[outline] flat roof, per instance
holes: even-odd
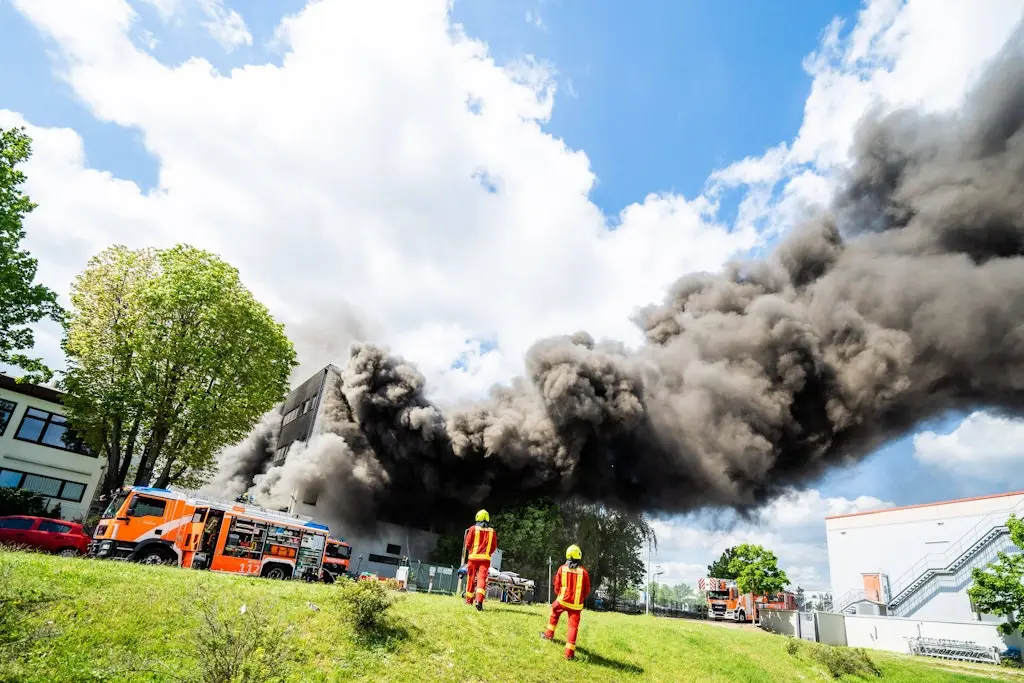
[[[894,511],[928,507],[958,503],[990,499],[1020,495],[1024,495],[1024,491],[1015,491],[1010,492],[979,496],[927,503],[872,510],[829,516],[825,517],[826,520],[860,516],[890,512]]]
[[[63,393],[50,387],[26,383],[20,383],[13,377],[8,376],[4,374],[0,374],[0,388],[24,395],[59,404],[63,404]]]

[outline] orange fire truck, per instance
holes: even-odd
[[[335,577],[341,576],[347,574],[350,563],[352,549],[349,543],[337,539],[329,538],[327,543],[323,566],[324,570],[329,572]]]
[[[96,528],[89,552],[92,557],[120,559],[150,564],[169,564],[189,568],[262,576],[270,578],[320,578],[330,538],[328,527],[307,517],[269,510],[254,505],[211,500],[168,489],[145,487],[130,487],[121,490],[113,497]]]
[[[739,622],[748,622],[757,621],[760,609],[797,610],[795,594],[791,592],[784,592],[772,595],[755,595],[751,593],[740,593],[735,581],[715,578],[703,578],[698,580],[698,589],[706,593],[708,618],[719,620],[727,619]]]

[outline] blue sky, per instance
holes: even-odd
[[[813,78],[803,68],[803,59],[817,48],[834,16],[847,20],[844,37],[855,22],[862,3],[850,0],[828,3],[800,0],[782,4],[737,0],[634,0],[455,0],[453,16],[469,36],[484,41],[499,65],[530,55],[555,69],[558,89],[552,116],[543,129],[573,149],[584,151],[598,180],[589,197],[613,224],[620,210],[654,192],[673,192],[692,199],[704,190],[710,173],[748,156],[758,157],[779,143],[792,141],[801,129]],[[36,127],[72,127],[81,137],[89,166],[135,183],[145,192],[158,186],[159,157],[147,149],[144,131],[102,120],[95,105],[82,100],[79,91],[52,68],[59,46],[41,32],[7,0],[0,1],[0,108],[15,111]],[[157,39],[150,53],[167,66],[201,55],[224,75],[247,64],[282,63],[273,37],[281,17],[301,10],[304,0],[269,2],[228,0],[223,5],[242,14],[253,41],[228,51],[198,26],[204,19],[198,0],[184,0],[174,21],[163,21],[154,5],[132,0],[140,20],[131,30],[136,46]],[[852,498],[865,495],[904,504],[1005,491],[1007,484],[970,480],[919,464],[913,455],[912,435],[905,436],[858,464],[832,473],[814,484],[824,496]],[[455,354],[439,365],[464,369],[499,346],[483,329],[453,332],[463,345],[468,337],[489,339]],[[921,427],[950,433],[964,416],[952,414]],[[726,195],[719,219],[733,219],[740,193]]]

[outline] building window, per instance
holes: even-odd
[[[48,520],[41,522],[37,531],[66,534],[71,532],[72,527],[68,525],[53,521]]]
[[[26,411],[15,435],[15,439],[87,455],[91,455],[80,440],[69,430],[67,422],[63,416],[53,413],[30,407]]]
[[[4,434],[12,416],[17,404],[11,401],[3,399],[0,399],[0,437]]]
[[[275,452],[274,457],[272,461],[272,465],[277,465],[281,463],[285,460],[290,449],[291,443],[289,443],[282,447],[278,448]]]
[[[304,503],[302,504],[315,506],[317,502],[318,498],[318,494],[314,492],[308,492],[304,494],[302,501]]]
[[[300,415],[305,415],[311,409],[313,402],[312,398],[306,401],[302,404],[301,411]]]
[[[391,557],[383,555],[369,554],[368,561],[371,562],[398,566],[400,562],[399,557]]]
[[[393,544],[387,544],[386,553],[392,555],[401,555],[401,546]]]
[[[282,426],[288,425],[298,417],[298,408],[295,408],[285,414],[283,418]]]
[[[0,469],[0,487],[23,489],[51,498],[72,502],[81,502],[86,488],[85,484],[8,469]]]

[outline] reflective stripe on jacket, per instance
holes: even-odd
[[[554,581],[554,587],[557,594],[556,601],[566,609],[578,611],[583,609],[583,604],[590,591],[590,583],[588,571],[581,566],[576,568],[571,568],[567,565],[562,565],[555,574]]]
[[[490,561],[492,555],[497,547],[497,538],[495,530],[492,528],[475,525],[467,530],[465,538],[465,547],[468,552],[468,560],[473,561]]]

